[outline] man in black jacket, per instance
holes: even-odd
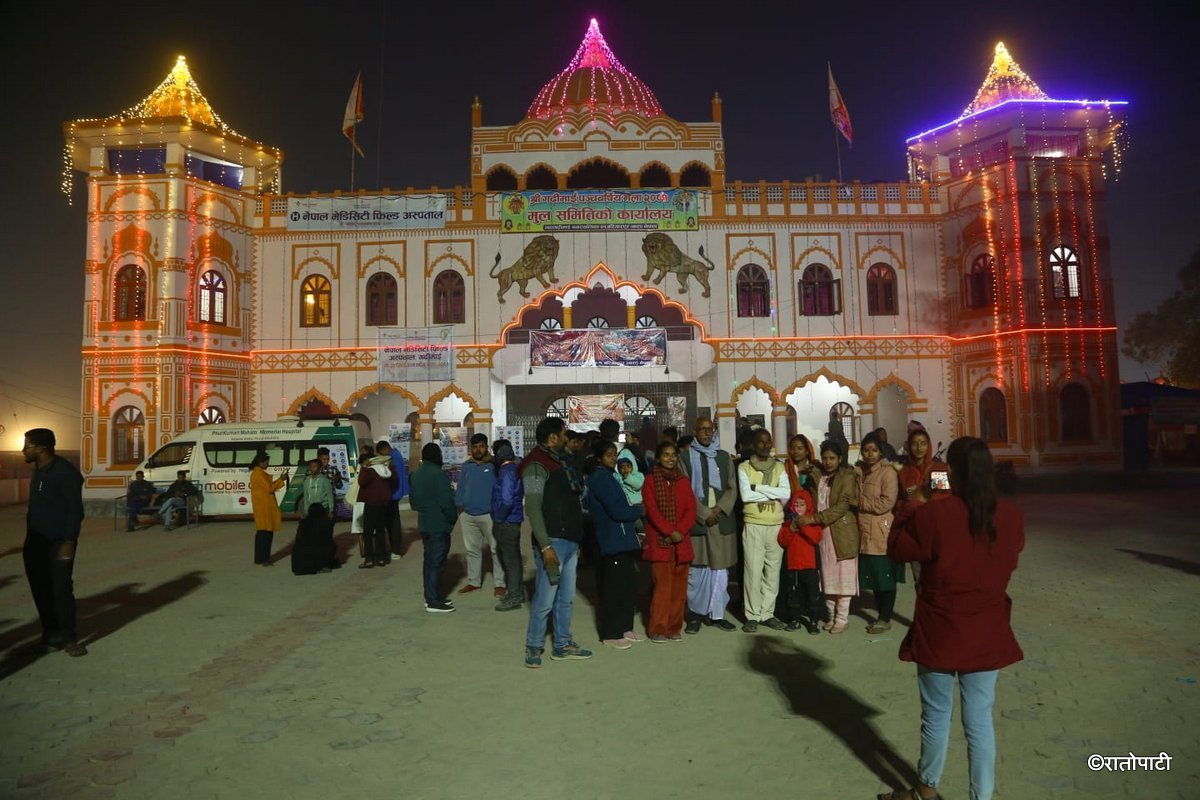
[[[27,512],[27,532],[23,552],[25,571],[42,626],[42,643],[49,648],[62,649],[72,657],[85,656],[88,650],[76,639],[76,609],[73,591],[73,570],[81,524],[84,515],[82,499],[83,477],[73,465],[55,454],[56,439],[52,430],[37,427],[26,432],[23,450],[25,462],[35,464]]]

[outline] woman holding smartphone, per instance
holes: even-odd
[[[998,670],[1024,658],[1011,627],[1011,601],[1006,592],[1025,542],[1022,511],[996,495],[993,459],[985,442],[969,436],[955,440],[948,450],[950,495],[946,500],[921,506],[907,527],[894,527],[888,541],[888,554],[896,560],[922,563],[913,624],[900,647],[899,659],[916,663],[921,707],[921,748],[918,766],[919,781],[915,789],[879,795],[880,800],[936,799],[946,759],[956,682],[961,699],[961,717],[967,744],[971,799],[988,800],[994,792],[996,746],[992,719]]]

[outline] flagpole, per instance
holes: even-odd
[[[349,154],[350,156],[350,192],[354,192],[355,178],[355,146],[353,141],[351,141]]]
[[[841,183],[841,142],[837,139],[840,135],[838,131],[838,127],[834,126],[833,135],[833,142],[834,150],[838,151],[838,182]],[[354,181],[353,180],[349,182],[351,183],[353,188]]]

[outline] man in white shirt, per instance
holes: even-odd
[[[742,631],[754,633],[760,623],[774,630],[783,630],[787,626],[773,615],[779,586],[780,567],[783,551],[776,540],[784,518],[784,504],[790,497],[790,485],[784,465],[773,457],[773,441],[770,433],[764,429],[756,432],[753,441],[753,455],[738,465],[738,485],[743,504],[744,607],[746,620]]]

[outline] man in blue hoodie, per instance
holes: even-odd
[[[34,464],[27,513],[27,532],[23,549],[23,558],[26,575],[42,626],[42,644],[48,648],[61,649],[73,657],[87,655],[87,650],[76,638],[76,604],[73,592],[73,570],[82,520],[84,516],[82,497],[83,477],[73,465],[55,454],[56,439],[52,430],[36,427],[26,432],[22,450],[25,462]]]
[[[523,566],[521,554],[521,526],[524,520],[523,505],[524,493],[514,450],[510,442],[504,438],[494,442],[493,448],[496,477],[492,493],[491,515],[495,545],[495,553],[498,557],[506,579],[507,590],[500,603],[495,607],[495,611],[509,611],[521,608],[524,600],[523,581]]]
[[[494,556],[496,550],[493,537],[491,512],[495,470],[489,450],[487,436],[477,432],[470,440],[470,459],[462,465],[455,496],[455,504],[459,512],[467,559],[467,584],[458,591],[461,595],[481,589],[482,584],[482,553],[486,546]],[[503,597],[507,594],[504,569],[498,558],[493,557],[493,576],[496,598]]]

